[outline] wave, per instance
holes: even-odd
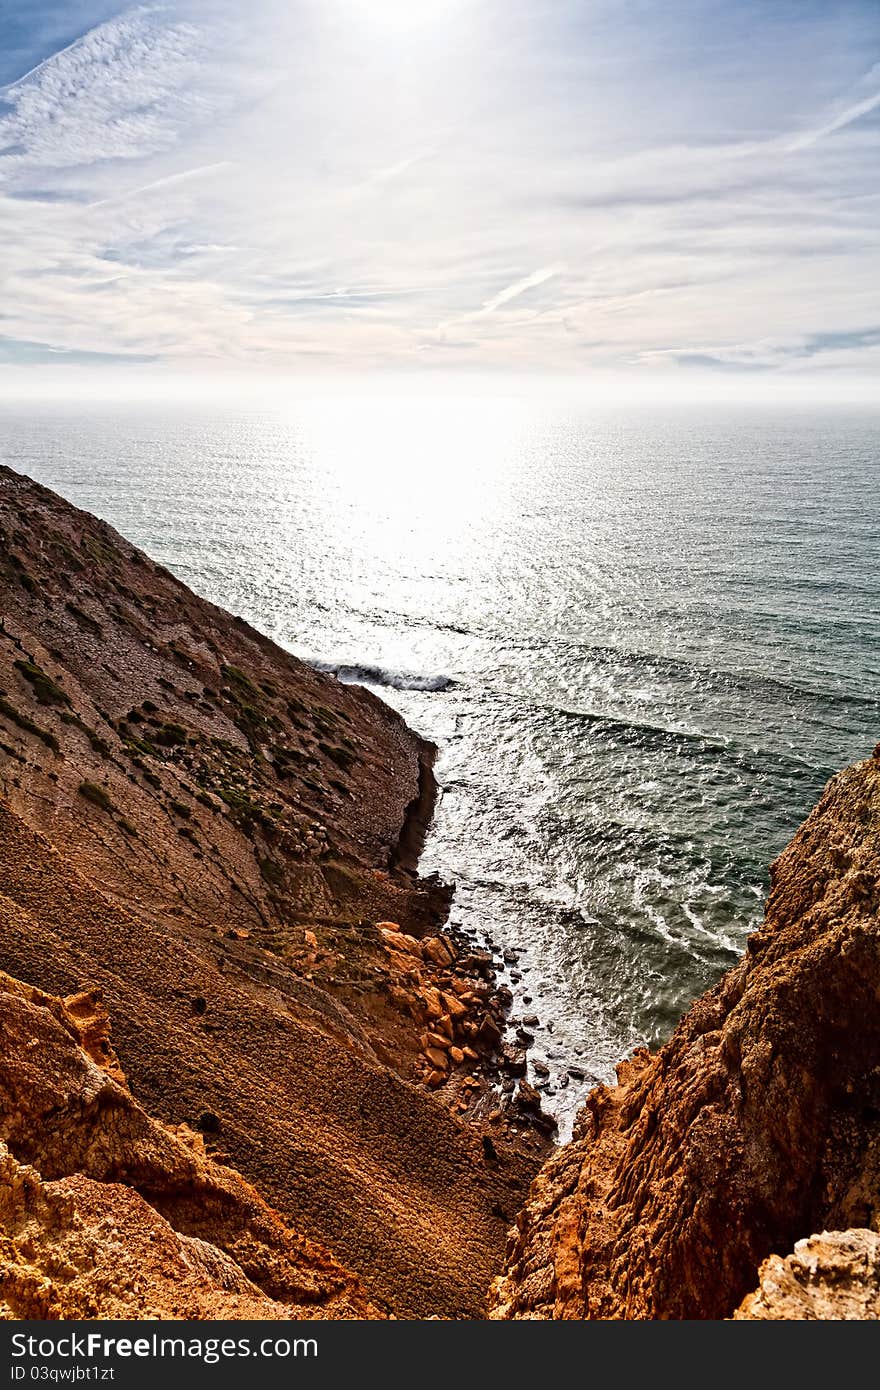
[[[601,737],[619,740],[622,745],[639,749],[665,749],[676,752],[683,746],[690,746],[699,754],[718,755],[753,771],[757,775],[765,773],[770,766],[785,766],[804,776],[826,780],[834,774],[836,767],[812,762],[796,753],[778,748],[759,749],[747,746],[735,737],[713,736],[695,731],[670,728],[638,720],[628,720],[594,711],[574,709],[551,702],[522,697],[514,693],[513,697],[534,710],[591,727]],[[499,696],[510,699],[511,692],[492,691]]]
[[[311,661],[310,665],[316,670],[333,675],[343,683],[352,683],[389,688],[404,691],[442,692],[454,687],[456,683],[452,678],[444,674],[426,675],[402,672],[374,665]]]

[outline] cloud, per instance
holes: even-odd
[[[819,331],[788,339],[771,339],[722,345],[667,348],[644,354],[645,358],[668,359],[680,366],[729,371],[750,371],[787,366],[833,355],[838,356],[880,347],[880,325],[838,332]]]
[[[713,0],[645,0],[637,16],[607,0],[494,0],[432,7],[430,24],[376,26],[368,6],[349,0],[165,0],[161,5],[79,0],[68,16],[90,15],[100,20],[70,43],[55,0],[34,0],[34,34],[16,37],[16,52],[37,56],[27,72],[0,91],[0,324],[9,338],[71,353],[153,357],[167,363],[287,367],[320,359],[348,368],[432,362],[563,371],[721,362],[724,370],[784,372],[806,362],[865,363],[877,349],[861,326],[880,321],[880,245],[876,194],[878,71],[864,66],[877,37],[872,0],[851,0],[848,25],[832,23],[825,7],[721,7]]]
[[[788,153],[805,149],[850,125],[880,107],[880,90],[848,107],[824,123],[793,138],[785,143]]]
[[[7,338],[0,335],[0,366],[33,364],[91,366],[97,365],[148,364],[156,361],[156,357],[140,354],[118,354],[93,352],[59,348],[47,344]]]
[[[510,301],[517,298],[531,289],[541,285],[560,273],[562,267],[556,266],[549,266],[538,270],[506,287],[484,303],[482,307],[481,313],[492,313]]]
[[[103,207],[115,202],[120,203],[127,199],[139,197],[146,193],[151,193],[194,178],[218,174],[231,169],[230,161],[220,161],[214,163],[198,166],[156,179],[110,198],[100,199],[88,205],[92,208]]]
[[[202,44],[197,28],[189,22],[164,23],[161,8],[140,7],[100,25],[0,92],[10,111],[0,119],[0,181],[12,186],[38,171],[82,168],[110,160],[134,161],[175,147],[182,125],[209,114],[210,103],[199,84]]]

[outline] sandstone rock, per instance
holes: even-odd
[[[774,1254],[761,1265],[758,1289],[747,1296],[734,1314],[734,1319],[753,1320],[880,1320],[880,1236],[872,1230],[851,1229],[846,1231],[823,1232],[798,1242],[793,1253],[783,1258]]]
[[[445,991],[442,994],[442,1000],[446,1011],[452,1019],[457,1019],[465,1017],[467,1013],[467,1006],[453,993]]]
[[[425,1055],[428,1061],[435,1070],[443,1072],[448,1066],[448,1058],[446,1052],[440,1048],[430,1047],[425,1050]]]
[[[0,973],[0,1318],[217,1318],[378,1317],[356,1277],[338,1265],[324,1249],[291,1232],[241,1176],[207,1157],[202,1139],[183,1127],[175,1132],[148,1116],[126,1089],[106,1041],[107,1022],[92,991],[61,1000]]]
[[[439,992],[434,986],[427,984],[418,989],[418,993],[424,1003],[429,1016],[436,1019],[442,1018],[446,1012]]]
[[[403,932],[399,928],[394,932],[387,930],[379,930],[384,942],[389,949],[398,954],[421,959],[422,955],[421,943],[414,937]]]
[[[457,954],[449,941],[445,938],[436,936],[424,939],[421,944],[424,957],[439,967],[446,967],[455,961]]]
[[[449,1050],[449,1055],[451,1059],[456,1065],[460,1065],[464,1062],[465,1058],[463,1050],[453,1045]]]

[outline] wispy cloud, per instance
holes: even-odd
[[[528,291],[541,285],[560,273],[561,267],[557,266],[548,266],[512,283],[487,300],[483,305],[479,313],[490,314]]]
[[[822,124],[810,130],[805,131],[787,142],[787,149],[791,152],[806,149],[820,141],[852,124],[880,107],[880,89],[865,98],[849,106]]]
[[[717,5],[716,0],[649,0],[635,12],[607,0],[508,0],[431,4],[417,25],[353,0],[165,0],[160,4],[78,0],[72,11],[101,19],[0,90],[0,235],[4,245],[0,326],[34,364],[61,354],[142,356],[178,363],[285,365],[322,360],[350,367],[427,362],[562,369],[725,365],[722,370],[789,371],[806,362],[871,363],[878,348],[862,327],[880,320],[880,229],[877,196],[880,29],[875,0],[849,0],[845,24],[834,6]],[[33,44],[16,39],[16,51],[42,53],[43,34],[60,30],[57,0],[32,1]],[[826,339],[811,351],[819,322]]]
[[[87,205],[93,209],[121,203],[127,199],[131,199],[193,179],[225,172],[232,167],[229,161],[221,161],[213,163],[201,165],[159,178],[126,191],[110,198],[99,199]]]

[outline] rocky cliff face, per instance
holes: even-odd
[[[93,992],[61,1000],[0,974],[0,1315],[9,1318],[367,1318],[379,1316],[358,1280],[318,1246],[295,1235],[239,1175],[209,1158],[202,1137],[187,1128],[171,1129],[150,1118],[131,1096],[110,1043],[107,1017]]]
[[[555,1155],[537,1177],[509,1242],[505,1271],[492,1287],[491,1316],[498,1318],[724,1318],[761,1279],[741,1315],[778,1318],[782,1307],[802,1309],[795,1316],[876,1316],[877,1241],[880,1213],[880,748],[874,758],[834,777],[813,813],[774,865],[763,928],[750,939],[744,960],[692,1008],[657,1055],[642,1051],[619,1067],[617,1086],[597,1088],[589,1098],[573,1142]],[[837,1276],[853,1286],[838,1307],[865,1311],[828,1313]],[[837,1232],[798,1244],[794,1256],[780,1257],[811,1232]]]
[[[415,877],[414,862],[432,801],[431,749],[372,694],[312,671],[240,621],[202,601],[104,525],[8,469],[0,468],[0,969],[51,996],[66,997],[100,989],[123,1071],[138,1102],[165,1125],[198,1129],[211,1157],[238,1170],[293,1228],[330,1247],[341,1265],[359,1275],[372,1302],[400,1315],[478,1315],[503,1248],[506,1228],[541,1157],[534,1132],[482,1143],[488,1100],[480,1075],[481,1023],[494,1012],[490,985],[439,930],[447,911],[447,890]],[[96,1176],[86,1165],[52,1170],[2,1112],[10,1158],[82,1196]],[[166,1208],[134,1183],[131,1188],[168,1221]],[[173,1231],[201,1240],[199,1232],[170,1221]]]

